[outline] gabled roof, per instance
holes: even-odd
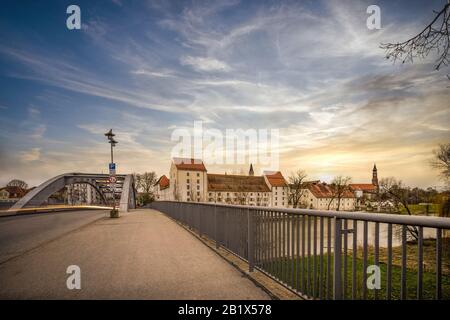
[[[372,184],[349,184],[350,188],[355,191],[357,190],[365,192],[374,192],[377,190],[377,186]]]
[[[155,185],[159,185],[161,191],[169,187],[170,185],[170,180],[164,175],[162,175],[155,184]]]
[[[202,160],[198,159],[188,158],[173,158],[173,162],[178,170],[199,171],[207,172],[205,171],[207,171]]]
[[[317,198],[329,198],[333,197],[333,191],[332,186],[325,183],[311,183],[307,185],[307,187],[312,194]],[[343,197],[344,198],[355,198],[355,195],[350,191],[348,190],[344,192]]]
[[[265,173],[265,175],[271,186],[276,187],[287,187],[287,183],[282,174],[280,171],[278,171],[274,173]]]
[[[263,176],[251,176],[239,175],[217,174],[207,174],[208,182],[208,191],[219,192],[271,192],[265,181]]]

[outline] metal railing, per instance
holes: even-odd
[[[450,249],[447,244],[443,253],[444,242],[450,244],[449,238],[445,236],[450,228],[450,218],[355,212],[327,211],[231,205],[208,203],[165,201],[153,202],[152,207],[164,213],[195,231],[201,236],[206,236],[215,242],[217,248],[222,247],[248,262],[250,271],[256,268],[305,298],[316,299],[450,299]]]

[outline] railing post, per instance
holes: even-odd
[[[215,203],[214,205],[214,230],[216,249],[219,249],[220,247],[219,237],[218,232],[218,220],[217,207]]]
[[[203,210],[203,206],[198,204],[197,204],[199,219],[199,223],[198,228],[199,236],[202,237],[202,220]]]
[[[252,211],[248,208],[247,208],[248,228],[248,254],[249,272],[253,272],[254,268],[254,221]]]
[[[334,259],[333,282],[333,300],[342,300],[342,293],[341,272],[341,250],[342,250],[341,246],[342,236],[341,232],[342,226],[342,219],[335,217],[334,220]]]

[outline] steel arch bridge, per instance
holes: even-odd
[[[67,185],[76,184],[88,184],[92,186],[100,196],[104,204],[108,205],[106,194],[110,193],[109,180],[108,182],[109,175],[105,174],[81,173],[65,173],[52,178],[46,181],[28,193],[12,206],[9,210],[14,211],[29,207],[37,207],[45,203],[52,194],[60,190]],[[116,194],[120,194],[120,200],[119,211],[125,212],[135,208],[136,198],[136,193],[133,175],[129,174],[127,175],[116,175],[117,180],[115,186]]]

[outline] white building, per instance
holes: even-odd
[[[170,189],[174,200],[181,201],[189,201],[202,202],[206,201],[207,185],[207,171],[202,161],[197,159],[174,158],[170,168]]]
[[[89,184],[81,183],[77,183],[75,184],[71,184],[67,186],[67,200],[68,204],[73,205],[86,204],[88,205],[101,203],[102,201],[99,195],[94,187]]]
[[[339,210],[346,211],[351,211],[355,210],[357,202],[354,193],[349,190],[344,192],[340,199],[335,196],[332,189],[329,184],[318,182],[313,182],[308,184],[306,188],[302,190],[302,198],[300,202],[304,206],[310,209],[325,210],[337,210],[339,203]]]
[[[266,183],[269,187],[271,191],[270,200],[270,207],[288,207],[289,195],[289,187],[281,172],[277,171],[278,172],[266,172],[263,174]]]

